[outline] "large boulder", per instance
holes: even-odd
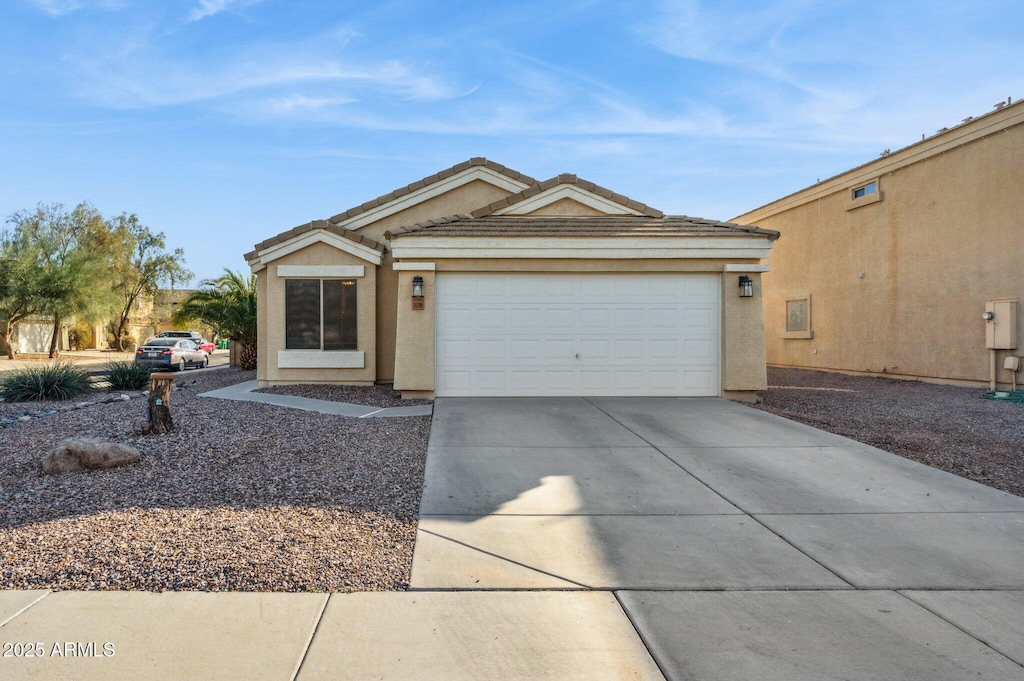
[[[45,455],[41,463],[43,474],[56,474],[85,469],[103,469],[121,466],[138,461],[141,456],[139,451],[126,445],[87,438],[72,438],[62,441]]]

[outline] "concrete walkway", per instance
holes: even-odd
[[[258,387],[258,381],[247,381],[204,393],[198,395],[203,397],[242,401],[256,402],[296,409],[356,418],[420,416],[433,414],[433,405],[421,405],[384,408],[293,396],[254,392]]]
[[[0,592],[0,642],[39,643],[40,656],[0,657],[0,679],[304,680],[317,679],[622,679],[816,681],[828,679],[934,681],[972,679],[1024,680],[1024,500],[817,430],[721,400],[572,399],[496,400],[441,399],[436,403],[412,578],[414,590],[403,593],[314,594],[59,592]]]

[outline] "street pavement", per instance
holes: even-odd
[[[133,361],[135,356],[133,352],[122,353],[111,351],[88,350],[84,351],[63,351],[56,361],[68,361],[87,370],[90,375],[101,375],[112,361]],[[53,360],[11,360],[4,356],[0,360],[0,373],[40,365]],[[228,350],[216,350],[210,356],[210,367],[227,366],[230,359]]]

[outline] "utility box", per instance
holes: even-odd
[[[991,349],[1017,349],[1017,299],[990,301],[986,303],[986,348]],[[987,314],[991,312],[991,319]]]

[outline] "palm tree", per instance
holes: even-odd
[[[256,275],[248,277],[225,268],[224,275],[216,279],[208,279],[200,282],[200,288],[192,293],[178,305],[173,315],[174,324],[182,324],[192,320],[199,321],[211,327],[218,336],[226,338],[239,346],[238,356],[240,367],[245,370],[255,369],[257,365],[257,302]]]

